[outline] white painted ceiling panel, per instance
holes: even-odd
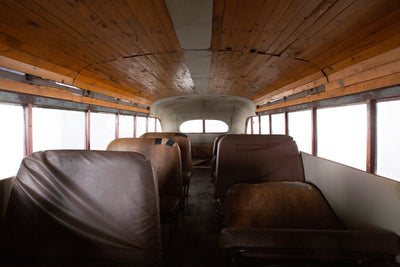
[[[196,92],[202,94],[207,94],[209,81],[211,61],[211,54],[210,50],[212,30],[212,22],[213,4],[212,0],[166,0],[166,4],[177,35],[181,46],[183,50],[186,64],[192,78]]]
[[[186,62],[187,67],[189,68],[192,76],[192,78],[209,78],[209,72],[204,74],[204,70],[210,68],[211,60],[211,52],[208,50],[184,50],[184,55]]]
[[[171,18],[173,22],[176,33],[183,49],[210,49],[212,30],[212,24],[213,0],[165,0]]]

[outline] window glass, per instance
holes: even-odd
[[[317,109],[317,123],[318,145],[318,156],[320,156],[344,164],[363,170],[366,170],[366,144],[367,122],[366,105],[364,104],[358,105],[321,109]]]
[[[47,150],[52,149],[84,149],[85,143],[85,113],[80,111],[75,111],[55,109],[39,108],[32,108],[32,121],[33,147],[33,151]]]
[[[162,127],[159,119],[157,119],[156,122],[156,132],[162,132]]]
[[[258,116],[254,116],[252,117],[253,127],[253,134],[260,134],[260,133],[259,117]]]
[[[119,118],[119,138],[131,138],[133,137],[134,123],[134,117],[132,116],[124,115],[120,115]]]
[[[377,174],[400,181],[400,123],[399,119],[400,109],[400,101],[391,101],[389,102],[385,102],[377,103]]]
[[[229,127],[228,126],[225,122],[218,120],[205,120],[205,132],[208,133],[222,133],[227,132]]]
[[[297,144],[299,150],[309,153],[312,153],[312,131],[311,110],[303,110],[305,111],[292,112],[288,113],[288,127],[289,135],[293,137]]]
[[[203,120],[190,120],[183,122],[180,126],[180,132],[187,133],[202,133],[203,131]]]
[[[149,116],[148,121],[148,132],[155,132],[155,124],[156,122],[155,118],[150,118]]]
[[[251,134],[251,127],[252,121],[252,117],[249,117],[248,121],[247,119],[246,130],[246,134]]]
[[[269,115],[263,115],[259,117],[261,118],[260,119],[261,125],[260,126],[261,134],[270,134],[269,129],[269,123],[270,125],[269,119]]]
[[[147,121],[146,123],[146,117],[138,116],[137,117],[137,122],[136,137],[140,137],[142,135],[147,132],[146,125]]]
[[[285,134],[285,117],[284,113],[280,113],[278,114],[274,114],[271,116],[272,130],[272,134]]]
[[[24,154],[24,118],[23,107],[21,106],[4,104],[0,104],[0,123],[1,127],[0,136],[0,160],[1,164],[0,173],[0,179],[11,177],[16,175],[20,165],[22,159]]]
[[[90,150],[105,150],[110,142],[115,139],[115,124],[116,116],[115,114],[99,113],[95,113],[91,112],[90,115]]]

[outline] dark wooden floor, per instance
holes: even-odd
[[[211,169],[204,166],[193,167],[193,174],[190,185],[189,194],[186,207],[180,214],[178,221],[178,226],[177,233],[173,235],[172,243],[170,247],[165,249],[165,258],[166,266],[218,266],[220,261],[218,251],[218,240],[220,229],[220,223],[215,211],[215,207],[213,201],[214,186],[210,182],[210,177]]]

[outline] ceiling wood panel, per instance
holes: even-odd
[[[246,42],[244,51],[247,52],[255,46],[255,44],[260,37],[265,32],[264,27],[265,24],[269,21],[272,14],[276,8],[276,7],[280,1],[278,0],[265,0],[263,6],[260,10],[260,14],[256,17],[256,21]]]
[[[91,49],[90,53],[83,55],[74,52],[80,49],[80,43],[75,43],[75,47],[72,46],[73,37],[59,30],[47,21],[16,1],[11,1],[7,3],[3,1],[0,4],[0,32],[5,38],[6,44],[13,48],[39,57],[43,59],[63,66],[76,71],[76,64],[89,64],[96,56]]]
[[[293,18],[287,25],[284,30],[279,37],[272,41],[271,45],[266,49],[267,53],[275,54],[276,55],[280,55],[299,37],[304,34],[309,27],[314,24],[317,19],[330,7],[333,5],[333,1],[329,2],[325,1],[308,1],[298,6],[299,10],[295,13],[296,9],[294,10],[292,9]],[[283,16],[288,16],[288,13]]]
[[[214,0],[213,35],[211,47],[213,51],[211,80],[208,92],[217,93],[225,92],[229,94],[246,97],[253,100],[258,99],[297,81],[319,72],[323,76],[332,72],[330,68],[334,66],[336,72],[340,68],[345,68],[354,62],[345,60],[372,47],[379,47],[381,53],[394,48],[394,42],[384,48],[375,45],[385,42],[393,36],[400,33],[400,1],[390,0],[361,0],[277,1],[270,0],[258,1],[257,5],[252,1],[239,0],[235,1],[221,0]],[[363,61],[369,57],[364,54]],[[370,53],[372,58],[377,53]],[[228,57],[227,53],[233,54]]]
[[[90,0],[62,1],[40,0],[25,1],[21,0],[6,0],[0,2],[0,41],[7,46],[77,73],[106,84],[118,91],[122,89],[129,95],[135,95],[153,101],[161,97],[193,93],[193,83],[190,75],[185,65],[184,58],[164,1],[160,0],[149,1],[133,0],[107,1]],[[27,62],[27,58],[18,58],[21,62]]]
[[[358,56],[357,53],[370,48],[377,44],[385,42],[397,34],[399,34],[400,25],[398,20],[399,14],[399,9],[389,13],[385,16],[366,27],[361,30],[358,35],[350,36],[332,48],[320,53],[316,58],[310,60],[310,66],[311,62],[316,67],[324,70],[324,74],[328,75],[342,68],[361,61],[394,48],[399,45],[391,42],[388,46],[374,48],[369,54],[362,57]],[[305,65],[289,73],[291,77],[282,78],[272,86],[269,86],[269,92],[272,92],[277,89],[283,87],[289,83],[313,73],[309,71],[309,66]],[[348,64],[341,63],[339,68],[335,64],[347,58],[359,59],[356,61],[354,60],[348,61]],[[261,97],[264,94],[257,94],[257,97]],[[396,23],[391,25],[394,20]],[[295,75],[300,73],[300,76]]]
[[[363,1],[365,0],[360,0],[355,2],[341,13],[332,21],[309,39],[301,49],[304,51],[297,56],[297,57],[311,61],[314,57],[325,53],[335,46],[338,46],[342,49],[348,46],[356,43],[364,38],[364,29],[372,24],[376,27],[377,21],[381,18],[387,16],[393,8],[399,8],[400,2],[384,5],[382,5],[382,1],[375,0]]]
[[[0,5],[0,55],[65,76],[77,84],[81,83],[113,93],[132,99],[138,99],[147,104],[160,98],[196,93],[193,82],[164,0],[58,0],[1,0]],[[208,92],[214,94],[226,94],[240,96],[259,101],[276,92],[283,93],[283,88],[309,77],[326,77],[331,74],[400,46],[400,1],[396,0],[214,0],[211,49],[212,56]]]
[[[325,85],[325,92],[300,98],[258,108],[258,112],[315,101],[359,93],[372,90],[398,85],[400,81],[400,46],[394,49],[353,65],[329,75],[329,82],[324,78],[317,75],[313,75],[289,85],[285,88],[280,88],[280,92],[276,92],[272,95],[264,97],[276,100],[294,93],[298,93],[316,86]],[[266,103],[261,98],[259,103]]]
[[[265,33],[260,43],[255,45],[260,46],[260,50],[266,53],[270,54],[274,54],[274,49],[271,48],[272,44],[277,42],[282,41],[293,31],[293,28],[297,27],[304,19],[306,17],[310,14],[305,12],[303,9],[307,1],[301,0],[296,1],[287,1],[279,2],[285,5],[279,5],[276,11],[271,18],[269,23],[264,31]],[[312,7],[318,6],[318,1],[310,1]]]
[[[399,19],[400,15],[400,9],[396,9],[392,12],[388,12],[387,15],[381,18],[377,18],[374,22],[360,31],[358,36],[350,36],[345,40],[341,41],[341,45],[333,47],[324,53],[313,58],[312,61],[324,68],[330,66],[335,63],[344,58],[349,57],[360,51],[366,50],[365,49],[390,38],[395,35],[400,33],[400,23]]]

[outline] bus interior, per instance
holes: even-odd
[[[368,266],[400,266],[400,0],[0,0],[0,204],[1,266]]]

